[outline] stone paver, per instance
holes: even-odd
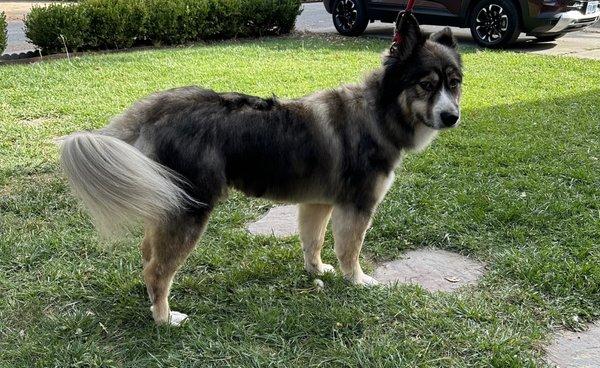
[[[297,207],[294,205],[285,205],[271,208],[261,219],[248,225],[248,231],[255,235],[273,235],[278,237],[282,237],[294,235],[298,233],[298,220]]]
[[[425,248],[417,250],[410,251],[403,255],[402,259],[383,263],[376,268],[373,277],[383,283],[391,284],[395,283],[410,284],[417,284],[430,291],[452,291],[466,285],[473,284],[483,275],[485,266],[478,262],[458,254],[433,248]]]
[[[554,341],[547,349],[548,359],[550,363],[560,368],[596,368],[600,367],[600,322],[595,322],[587,331],[579,332],[563,331],[557,335]]]

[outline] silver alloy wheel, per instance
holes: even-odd
[[[335,11],[335,17],[336,21],[340,27],[343,31],[348,32],[352,30],[352,28],[356,22],[358,16],[358,12],[356,8],[355,0],[340,0],[337,4]]]
[[[496,4],[490,4],[487,8],[485,7],[480,10],[475,20],[475,30],[479,38],[485,42],[492,43],[500,42],[503,37],[505,36],[508,29],[508,16],[500,5]]]

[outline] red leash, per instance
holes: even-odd
[[[414,6],[415,2],[415,0],[409,0],[405,9],[405,12],[411,12]]]
[[[400,12],[396,21],[396,26],[399,24],[400,19],[404,14],[411,13],[414,7],[415,3],[416,0],[408,0],[407,6],[406,6],[405,10]],[[393,44],[397,44],[401,43],[402,39],[402,37],[396,27],[395,31],[393,40]]]

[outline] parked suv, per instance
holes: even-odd
[[[600,17],[599,0],[416,0],[414,11],[417,18],[422,24],[443,25],[470,28],[472,35],[476,42],[485,47],[503,47],[515,41],[521,32],[534,36],[541,41],[552,41],[569,32],[582,29],[596,22]],[[394,22],[398,12],[406,7],[407,0],[324,0],[325,9],[332,14],[333,22],[338,32],[344,35],[355,36],[360,35],[365,29],[370,21],[379,20],[385,22]]]

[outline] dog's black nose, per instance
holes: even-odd
[[[446,127],[450,127],[456,124],[459,118],[459,116],[452,113],[444,112],[443,111],[440,115],[442,122]]]

